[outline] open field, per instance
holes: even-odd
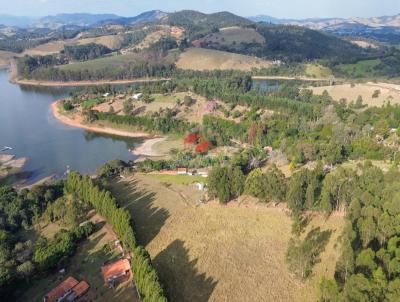
[[[191,48],[181,54],[177,64],[177,68],[195,70],[234,69],[247,71],[253,68],[260,68],[264,67],[267,68],[271,66],[271,62],[259,58],[216,50],[197,48]]]
[[[100,44],[105,46],[113,50],[118,49],[121,47],[121,43],[123,39],[124,38],[120,35],[104,35],[106,36],[101,36],[93,38],[86,38],[80,39],[75,42],[79,45],[82,45],[91,43]]]
[[[314,64],[310,63],[311,64],[306,64],[305,68],[305,75],[306,77],[315,78],[328,78],[332,76],[332,71],[328,68],[318,64]]]
[[[337,69],[343,72],[349,76],[355,78],[363,78],[367,75],[369,74],[373,74],[374,69],[378,64],[379,66],[380,60],[378,59],[374,59],[372,60],[366,60],[360,61],[354,64],[342,64],[337,66]]]
[[[240,43],[257,43],[261,44],[265,43],[265,38],[254,29],[252,28],[245,28],[234,26],[230,27],[222,28],[218,32],[214,33],[208,35],[204,38],[202,40],[208,43],[217,43],[224,46],[240,45]]]
[[[150,176],[137,175],[114,183],[112,189],[119,202],[131,212],[136,226],[138,240],[148,250],[171,301],[177,302],[184,301],[200,302],[213,301],[252,301],[317,301],[319,280],[321,276],[333,276],[334,268],[338,253],[335,243],[343,225],[343,217],[333,216],[326,220],[323,216],[315,216],[307,229],[320,226],[322,230],[329,229],[333,231],[330,241],[321,256],[322,262],[316,265],[313,275],[309,281],[303,283],[295,279],[288,271],[283,258],[290,238],[291,220],[283,207],[272,207],[256,203],[247,197],[241,198],[240,203],[233,202],[226,206],[222,206],[214,202],[203,204],[198,203],[200,192],[189,186],[178,184],[166,184]]]
[[[123,301],[138,301],[136,291],[131,285],[130,281],[123,282],[114,290],[105,287],[100,268],[105,263],[114,260],[119,256],[119,252],[114,248],[114,243],[116,237],[109,225],[106,224],[102,217],[95,215],[90,219],[99,226],[99,230],[93,234],[86,240],[80,244],[76,253],[71,259],[70,263],[66,267],[66,275],[61,275],[56,272],[48,276],[37,278],[31,281],[30,287],[24,293],[22,297],[20,297],[20,301],[35,302],[42,301],[45,294],[64,280],[68,276],[72,276],[79,280],[86,280],[91,286],[89,291],[82,299],[82,301],[116,302]],[[50,231],[45,228],[46,236],[52,237],[47,233]]]
[[[360,95],[363,99],[363,103],[369,106],[382,106],[386,101],[386,103],[390,101],[391,104],[400,104],[400,86],[395,84],[381,83],[377,83],[367,82],[369,83],[354,84],[353,88],[351,84],[346,84],[330,86],[316,87],[311,87],[315,94],[322,94],[325,89],[331,96],[334,100],[338,101],[344,97],[348,103],[352,101],[356,101]],[[376,90],[379,90],[380,92],[379,96],[375,98],[372,97]]]
[[[63,40],[59,40],[57,41],[53,41],[48,43],[42,44],[36,47],[28,49],[23,52],[23,55],[38,56],[42,56],[57,53],[64,49],[64,46],[70,42]]]
[[[177,40],[181,40],[184,34],[184,29],[180,27],[174,26],[163,25],[159,25],[155,31],[148,34],[143,41],[138,44],[139,45],[134,46],[134,48],[139,49],[144,49],[157,42],[162,38],[164,37],[171,36],[177,39]]]
[[[106,68],[112,68],[125,65],[131,62],[136,62],[139,58],[137,54],[127,54],[125,55],[117,55],[100,58],[83,62],[78,62],[70,64],[64,65],[59,66],[60,69],[65,70],[77,71],[79,70],[86,69],[94,71]]]
[[[3,67],[9,65],[9,60],[18,54],[12,52],[6,51],[1,51],[0,49],[0,67]]]
[[[171,184],[176,184],[189,185],[198,182],[202,183],[206,183],[207,179],[207,178],[200,176],[179,175],[170,175],[155,173],[150,173],[152,174],[147,174],[147,177],[149,177],[161,182],[163,182]]]
[[[351,40],[350,42],[362,48],[378,48],[378,46],[372,42],[361,40]]]

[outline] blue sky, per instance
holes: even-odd
[[[193,9],[205,12],[213,12],[225,10],[244,16],[264,14],[282,18],[334,17],[353,17],[357,16],[364,17],[400,14],[400,0],[249,0],[245,1],[241,0],[163,0],[0,0],[0,14],[8,14],[24,16],[40,16],[61,13],[86,12],[97,13],[113,13],[126,16],[132,16],[147,10],[160,9],[166,11],[173,11],[185,9]]]

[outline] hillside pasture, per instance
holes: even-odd
[[[101,70],[105,68],[113,68],[123,66],[126,64],[131,63],[137,62],[141,57],[137,54],[126,54],[124,55],[117,55],[100,58],[83,62],[78,62],[59,66],[60,69],[63,70],[77,71],[86,69],[90,71],[94,71]]]
[[[41,56],[53,54],[58,53],[62,50],[63,50],[65,45],[71,43],[71,41],[61,40],[56,40],[58,41],[54,41],[39,45],[39,46],[25,50],[23,53],[23,55],[37,56]]]
[[[86,38],[78,40],[77,43],[79,45],[83,45],[93,43],[103,45],[109,48],[110,49],[115,50],[120,48],[122,43],[123,37],[122,35],[104,35],[106,36],[102,36],[91,38]]]
[[[243,55],[222,51],[198,48],[191,48],[181,54],[177,63],[176,62],[177,67],[183,69],[203,71],[208,70],[224,70],[233,69],[237,70],[248,71],[254,68],[267,68],[272,66],[271,62],[259,58]]]
[[[356,78],[363,78],[369,75],[370,74],[374,74],[374,68],[380,64],[380,60],[378,59],[374,59],[372,60],[363,60],[358,62],[354,64],[341,64],[335,67],[339,72],[349,77]]]
[[[143,41],[138,44],[138,45],[134,47],[137,49],[143,49],[147,48],[152,44],[158,42],[161,38],[165,37],[170,36],[174,38],[178,41],[182,39],[184,35],[184,29],[176,26],[160,25],[161,26],[157,26],[156,30],[147,34],[147,35]]]
[[[347,103],[354,101],[355,102],[360,95],[363,100],[363,104],[367,104],[369,106],[375,106],[379,107],[388,102],[392,104],[400,104],[400,86],[398,85],[386,83],[375,83],[369,82],[367,83],[354,84],[353,88],[351,84],[346,84],[330,86],[314,87],[310,87],[314,93],[320,95],[326,90],[329,94],[334,100],[339,101],[343,98],[347,99]],[[374,98],[373,95],[376,90],[379,90],[380,92],[379,96]]]
[[[236,44],[247,43],[253,43],[264,44],[266,39],[253,28],[244,28],[236,26],[231,27],[221,28],[218,32],[207,35],[203,40],[203,42],[208,43],[218,44],[222,46],[232,46]]]
[[[322,276],[333,277],[334,269],[339,252],[336,242],[344,223],[343,217],[334,215],[327,219],[321,215],[314,215],[306,231],[307,232],[319,227],[323,230],[331,230],[332,234],[319,263],[315,266],[313,276],[304,283],[298,280],[289,272],[285,263],[285,254],[291,235],[291,220],[284,206],[275,207],[257,203],[252,198],[244,197],[225,206],[212,202],[205,204],[198,203],[201,193],[191,185],[184,185],[171,182],[167,184],[160,179],[140,174],[113,183],[112,190],[117,197],[119,203],[131,212],[136,227],[139,243],[145,245],[159,274],[170,300],[175,302],[190,301],[194,302],[219,301],[241,302],[252,301],[318,301],[318,284]]]

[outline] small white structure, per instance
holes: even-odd
[[[208,178],[208,170],[206,169],[198,169],[197,172],[198,175],[206,178],[207,176]]]
[[[397,128],[391,128],[390,131],[390,133],[396,133],[397,132]]]
[[[134,100],[138,100],[142,97],[143,93],[136,93],[138,94],[134,94],[132,97]]]
[[[107,97],[111,94],[107,92],[108,93],[103,94],[103,97]]]
[[[187,175],[188,173],[188,169],[186,168],[178,168],[177,170],[177,174],[180,175]]]
[[[205,187],[204,183],[196,183],[196,186],[199,191],[203,191],[205,188]]]

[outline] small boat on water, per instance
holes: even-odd
[[[7,150],[12,150],[13,148],[8,146],[4,146],[0,151],[0,152],[9,151]]]

